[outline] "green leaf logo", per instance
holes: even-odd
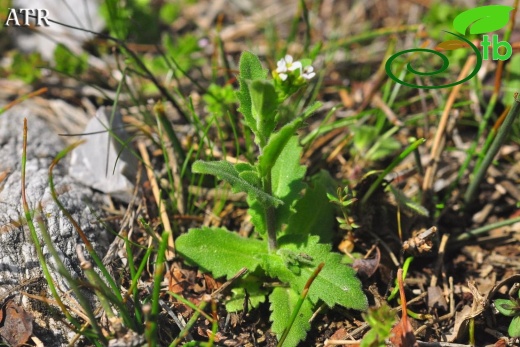
[[[469,34],[482,34],[498,30],[505,26],[509,21],[509,14],[514,8],[510,6],[500,5],[490,5],[475,8],[465,11],[460,14],[454,19],[453,24],[454,28],[463,35],[465,35],[468,28],[470,28]]]

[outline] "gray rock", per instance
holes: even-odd
[[[56,154],[65,147],[58,135],[52,132],[47,124],[36,116],[22,104],[0,115],[0,178],[0,205],[0,299],[14,286],[29,280],[44,276],[25,219],[21,199],[21,161],[24,117],[28,118],[28,137],[26,175],[26,195],[30,209],[34,211],[41,205],[46,226],[54,245],[66,267],[73,277],[82,276],[75,250],[77,244],[82,244],[78,234],[51,197],[51,192],[48,182],[48,169]],[[101,258],[108,247],[108,242],[103,226],[97,222],[96,216],[92,212],[100,213],[102,197],[96,194],[90,189],[76,182],[68,176],[66,168],[67,159],[54,168],[54,180],[59,199],[90,239]],[[43,341],[46,346],[60,346],[68,340],[69,331],[64,324],[53,321],[48,314],[42,313],[34,301],[23,298],[24,309],[37,317],[35,335]],[[69,289],[65,280],[57,273],[54,261],[49,253],[48,245],[44,245],[43,252],[52,275],[63,294]],[[41,287],[46,288],[46,283],[42,278]],[[40,241],[43,245],[40,230],[36,227],[40,237]],[[38,336],[38,330],[42,335]]]
[[[127,142],[129,137],[124,128],[121,114],[117,110],[112,117],[110,109],[101,107],[87,125],[81,139],[86,142],[72,152],[69,175],[78,181],[92,188],[111,195],[127,202],[131,200],[137,169],[137,160],[128,149],[124,148],[122,144]],[[111,128],[112,134],[107,130]]]

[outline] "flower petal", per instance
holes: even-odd
[[[289,66],[289,71],[294,71],[298,69],[299,69],[301,73],[302,68],[302,66],[301,62],[297,61],[293,63]]]

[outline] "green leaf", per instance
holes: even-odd
[[[258,307],[260,303],[264,302],[268,293],[263,287],[263,279],[253,275],[249,275],[245,278],[237,281],[234,288],[231,290],[233,294],[231,299],[226,302],[226,310],[229,312],[238,312],[243,310],[246,298],[246,296],[248,301],[247,304],[249,309]]]
[[[401,207],[412,211],[423,216],[429,217],[429,211],[423,206],[407,197],[402,191],[396,188],[391,185],[387,185],[394,196],[397,202]]]
[[[191,264],[199,266],[203,271],[212,273],[215,278],[224,276],[228,279],[235,275],[238,271],[245,267],[252,273],[261,262],[261,255],[268,252],[267,245],[263,242],[258,240],[243,238],[236,234],[222,228],[212,228],[204,227],[199,229],[192,229],[186,234],[179,236],[176,240],[176,246],[177,252],[181,255]]]
[[[353,134],[354,132],[353,141],[354,146],[350,151],[355,155],[359,155],[363,156],[365,160],[372,161],[376,161],[394,153],[397,150],[401,148],[401,144],[394,138],[389,136],[388,132],[383,135],[380,134],[378,128],[371,126],[363,125],[353,128]]]
[[[221,117],[227,113],[231,109],[231,105],[235,104],[237,102],[235,90],[231,84],[219,85],[213,83],[208,86],[207,94],[206,92],[202,97],[206,104],[209,112],[217,117]]]
[[[495,299],[494,302],[496,309],[502,314],[506,316],[511,317],[517,314],[518,311],[514,309],[518,308],[515,302],[508,299]]]
[[[456,17],[453,22],[453,25],[456,30],[463,35],[466,35],[466,31],[470,26],[470,34],[482,34],[498,30],[505,26],[509,22],[510,18],[509,14],[514,8],[510,6],[500,5],[488,5],[474,8],[463,12]]]
[[[341,264],[342,255],[331,252],[330,244],[318,244],[318,236],[298,235],[284,235],[279,240],[279,252],[262,256],[263,260],[261,266],[270,276],[275,277],[288,284],[300,294],[308,279],[313,274],[314,270],[321,262],[325,263],[323,269],[315,279],[307,295],[311,302],[315,303],[319,300],[323,301],[330,307],[338,304],[347,308],[362,310],[367,310],[367,301],[355,272],[351,267]],[[295,271],[285,263],[280,251],[281,250],[291,251],[296,255],[309,260],[299,263],[299,271]]]
[[[273,85],[273,84],[265,80],[254,80],[248,85],[252,103],[252,113],[253,117],[256,121],[256,128],[258,132],[256,135],[260,137],[263,145],[265,144],[273,132],[276,125],[275,116],[279,104],[277,94]]]
[[[272,331],[276,334],[279,339],[289,324],[291,315],[294,310],[299,298],[299,294],[290,287],[286,288],[280,287],[276,287],[269,297],[271,311],[272,311],[270,319],[273,322],[271,327]],[[307,299],[305,299],[286,339],[283,345],[285,347],[294,347],[298,346],[298,343],[305,338],[310,327],[309,319],[312,317],[313,311],[313,304]]]
[[[15,51],[10,68],[9,78],[16,78],[20,79],[26,83],[30,84],[34,82],[40,78],[42,69],[40,68],[47,65],[44,61],[39,53],[35,52],[28,54]]]
[[[401,143],[393,137],[381,137],[370,149],[370,150],[366,152],[366,160],[372,161],[376,161],[384,158],[392,154],[401,148]]]
[[[329,202],[328,193],[336,199],[332,194],[335,193],[335,182],[327,171],[321,170],[319,173],[313,176],[303,198],[298,201],[295,206],[296,213],[289,218],[289,222],[285,232],[286,234],[317,235],[320,237],[320,242],[330,242],[333,236],[335,211],[333,204]]]
[[[297,129],[301,126],[302,121],[301,119],[297,119],[282,127],[279,131],[271,136],[267,144],[264,148],[262,153],[259,158],[259,163],[258,163],[260,175],[265,178],[275,164],[278,158],[283,151],[289,141],[295,134]]]
[[[512,320],[510,324],[508,329],[508,333],[510,337],[520,337],[520,316],[515,316]]]
[[[272,168],[271,173],[272,192],[273,196],[283,201],[283,205],[277,207],[276,212],[276,224],[277,230],[280,230],[282,224],[287,223],[291,213],[295,212],[294,205],[301,196],[301,192],[306,186],[303,181],[306,171],[306,167],[300,164],[302,149],[298,142],[298,137],[294,136],[289,139]]]
[[[266,226],[265,208],[256,200],[248,197],[247,202],[249,206],[248,213],[251,218],[251,222],[254,226],[256,231],[263,237],[264,237],[267,231]]]
[[[170,3],[164,3],[160,8],[159,13],[159,17],[163,23],[172,23],[178,18],[182,8],[180,4],[174,3],[176,4]]]
[[[54,51],[54,59],[55,65],[57,70],[69,75],[78,75],[86,71],[88,67],[87,58],[87,54],[84,53],[80,55],[77,55],[72,52],[63,44],[59,43],[56,47]]]
[[[283,224],[287,222],[291,214],[295,210],[292,206],[300,196],[300,192],[306,187],[303,181],[307,167],[299,165],[302,150],[298,143],[298,138],[295,136],[287,137],[281,131],[271,137],[269,143],[265,148],[264,154],[259,158],[259,167],[263,165],[263,170],[271,170],[272,193],[275,198],[279,199],[283,202],[283,206],[278,206],[276,210],[276,230],[280,231]],[[249,207],[248,212],[251,217],[251,221],[260,235],[265,235],[266,229],[265,209],[263,205],[253,199],[248,198]],[[269,162],[268,158],[269,158],[275,162]],[[287,134],[292,132],[287,130]]]
[[[274,197],[266,193],[262,190],[241,177],[239,173],[232,164],[226,161],[221,161],[207,162],[199,160],[193,163],[192,169],[193,173],[208,174],[214,175],[221,179],[225,180],[232,185],[233,191],[238,192],[240,191],[245,192],[252,198],[257,200],[264,206],[277,206],[284,203],[279,199]]]
[[[236,163],[234,166],[236,170],[240,173],[246,171],[252,171],[256,170],[255,166],[252,165],[248,163]]]
[[[243,179],[252,185],[259,188],[261,187],[261,181],[256,171],[244,171],[239,173],[239,177]]]
[[[265,79],[267,75],[267,70],[263,70],[260,60],[251,52],[246,51],[242,53],[239,64],[239,74],[238,78],[239,84],[239,89],[236,94],[240,104],[238,111],[244,115],[246,125],[256,134],[258,133],[255,118],[253,117],[251,96],[247,82],[249,80]]]
[[[385,340],[391,336],[392,332],[392,328],[395,322],[395,313],[393,313],[390,307],[383,301],[382,305],[379,307],[369,309],[368,313],[362,315],[365,320],[370,326],[371,330],[365,334],[360,344],[360,347],[385,347],[386,345]]]
[[[378,131],[375,127],[363,125],[358,127],[354,127],[352,130],[354,135],[353,138],[353,143],[356,151],[363,153],[377,140],[378,136]]]

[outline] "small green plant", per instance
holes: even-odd
[[[385,347],[386,343],[385,340],[391,337],[393,327],[396,321],[395,314],[389,306],[385,302],[378,308],[370,308],[367,313],[362,316],[371,328],[364,336],[359,346],[362,347]]]
[[[513,317],[510,324],[508,329],[508,333],[510,337],[520,337],[520,294],[519,287],[520,289],[520,284],[515,284],[510,291],[508,299],[498,299],[494,300],[494,305],[499,312],[505,316],[509,317]]]
[[[159,30],[159,22],[157,18],[158,13],[152,5],[150,0],[130,0],[123,2],[115,0],[107,0],[102,2],[100,9],[100,15],[105,19],[110,36],[123,40],[130,38],[135,42],[146,43],[157,41]]]
[[[66,74],[70,76],[77,76],[85,72],[88,68],[88,61],[87,63],[88,56],[85,52],[79,55],[76,55],[72,52],[64,45],[60,43],[57,46],[54,51],[54,59],[56,70]]]
[[[243,52],[239,64],[239,89],[236,94],[240,104],[238,111],[244,116],[244,123],[252,132],[260,154],[256,163],[241,163],[233,164],[226,161],[196,161],[191,168],[194,173],[211,174],[228,182],[235,191],[247,192],[248,211],[257,233],[262,240],[241,237],[223,228],[196,228],[176,240],[177,251],[189,262],[218,277],[224,276],[229,279],[245,267],[249,270],[248,275],[239,281],[240,287],[234,290],[235,297],[228,303],[228,311],[236,311],[241,309],[246,290],[251,303],[255,306],[264,301],[267,294],[271,307],[272,329],[279,339],[290,328],[283,346],[296,346],[305,336],[310,327],[309,319],[320,301],[330,306],[338,305],[364,311],[367,307],[367,301],[353,269],[341,263],[342,256],[331,251],[331,245],[319,242],[328,238],[324,234],[333,232],[331,225],[323,222],[328,217],[332,218],[333,205],[327,203],[326,193],[330,184],[331,177],[323,171],[311,179],[308,185],[304,182],[306,167],[300,164],[302,149],[296,132],[307,118],[320,106],[316,102],[300,115],[288,119],[279,117],[281,105],[315,75],[309,62],[295,62],[288,56],[278,62],[277,70],[273,72],[273,80],[269,80],[258,58],[250,52]],[[323,262],[323,270],[317,275],[304,300],[298,304],[308,279],[313,277],[314,271]],[[280,284],[266,288],[262,283],[274,278]],[[300,310],[291,326],[291,313]]]
[[[343,218],[339,217],[336,218],[339,224],[339,228],[350,232],[354,229],[360,227],[356,224],[355,224],[350,215],[351,213],[350,209],[351,205],[355,203],[357,199],[353,197],[349,187],[345,185],[344,189],[338,188],[337,191],[337,197],[327,192],[327,196],[330,202],[339,206],[343,214]]]
[[[13,56],[12,64],[8,70],[9,77],[12,78],[20,79],[25,82],[30,84],[36,81],[40,78],[41,74],[41,69],[38,67],[44,67],[46,64],[40,54],[36,52],[28,54],[24,54],[19,52],[15,52]]]
[[[207,93],[203,95],[203,100],[206,102],[209,113],[213,115],[221,115],[226,113],[228,107],[236,102],[236,96],[234,92],[231,84],[229,84],[222,86],[213,83],[209,85]]]

